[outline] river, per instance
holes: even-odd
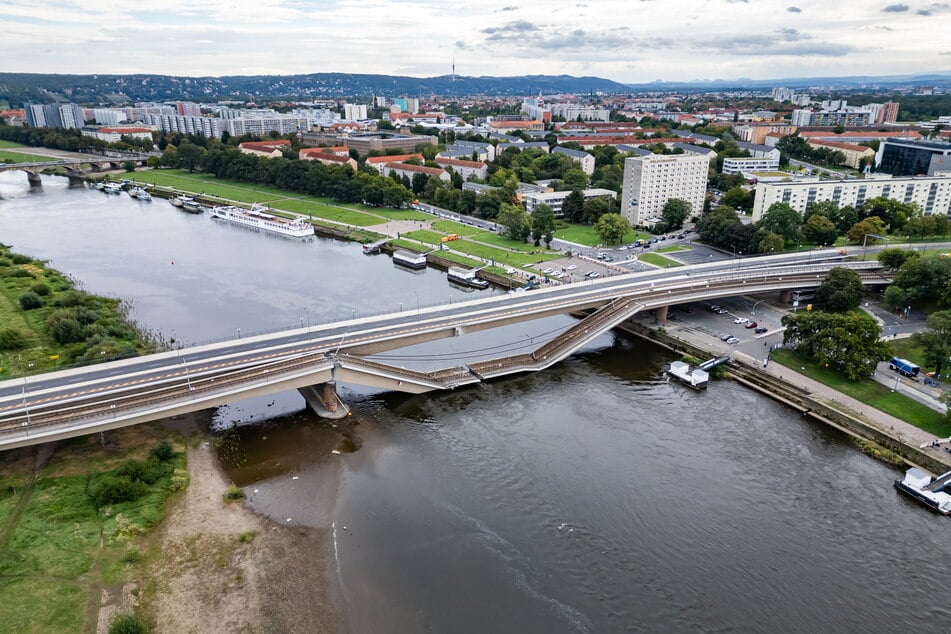
[[[282,523],[333,527],[346,620],[353,632],[616,632],[633,631],[852,632],[891,631],[945,632],[951,615],[945,595],[951,551],[948,521],[899,496],[890,484],[898,472],[861,454],[842,435],[729,381],[716,381],[702,394],[665,381],[661,372],[671,355],[635,338],[609,334],[553,369],[452,392],[413,396],[340,386],[354,413],[340,431],[308,414],[296,392],[245,401],[220,409],[215,417],[224,439],[219,458],[254,508]],[[448,286],[443,272],[429,270],[418,276],[395,268],[385,256],[365,257],[357,245],[321,239],[294,243],[180,213],[162,199],[146,204],[89,190],[68,190],[62,179],[45,178],[43,193],[28,194],[22,173],[0,175],[0,241],[47,260],[92,291],[127,298],[135,320],[167,337],[193,342],[263,330],[474,297]],[[463,351],[510,345],[569,322],[560,317],[541,324],[400,352],[407,363],[432,364]]]

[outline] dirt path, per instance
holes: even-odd
[[[337,607],[339,603],[333,573],[332,535],[327,531],[299,528],[287,529],[258,516],[238,503],[226,504],[222,498],[230,485],[219,468],[213,447],[204,441],[199,447],[188,449],[189,485],[184,496],[170,510],[149,556],[154,562],[143,586],[143,600],[155,633],[262,632],[342,632]]]

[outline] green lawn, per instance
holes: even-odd
[[[483,244],[479,244],[465,240],[460,240],[449,243],[451,249],[487,259],[503,265],[524,266],[559,258],[561,254],[551,252],[534,254],[508,251]]]
[[[675,245],[661,248],[654,251],[657,253],[668,253],[682,251],[691,251],[692,249],[691,247],[683,245]]]
[[[470,237],[474,241],[489,244],[507,249],[518,251],[524,253],[531,253],[538,251],[543,253],[548,252],[542,247],[536,247],[530,243],[516,241],[506,236],[498,234],[494,232],[484,231]]]
[[[670,268],[684,266],[681,263],[656,253],[646,253],[638,256],[638,260],[650,264],[663,268]]]
[[[848,380],[839,374],[821,367],[794,351],[781,349],[773,351],[772,356],[773,360],[843,393],[895,417],[936,435],[944,437],[951,435],[951,426],[943,415],[871,379],[854,382]]]
[[[353,208],[391,220],[431,221],[434,216],[412,209],[397,209],[381,207],[379,208],[372,208],[360,206],[353,206]],[[347,207],[351,207],[348,205],[341,205]]]
[[[381,224],[386,221],[381,218],[349,209],[334,207],[309,201],[284,199],[275,201],[269,204],[272,208],[308,215],[326,220],[330,220],[356,226],[369,226]]]
[[[402,236],[411,239],[438,246],[441,244],[441,239],[445,235],[437,232],[423,229],[402,234]],[[446,242],[451,248],[455,248],[454,243],[460,242],[458,241]]]
[[[602,240],[598,235],[593,225],[569,224],[560,222],[556,224],[556,230],[554,234],[556,238],[589,246],[595,246],[601,244]],[[631,243],[638,239],[651,238],[650,234],[636,231],[632,229],[625,234],[620,244],[626,244]]]
[[[218,179],[211,175],[205,174],[192,174],[178,170],[153,170],[134,174],[133,178],[140,182],[155,184],[193,193],[210,195],[236,201],[251,203],[262,203],[289,198],[301,198],[291,193],[263,186],[246,184],[224,179]]]
[[[0,162],[12,163],[35,162],[42,161],[46,157],[40,157],[36,155],[24,154],[25,153],[6,151],[0,151]],[[51,161],[55,159],[47,159]]]
[[[0,140],[0,148],[20,148],[25,146],[11,141]]]
[[[461,236],[465,236],[477,234],[482,232],[481,228],[449,220],[439,220],[434,222],[434,228],[439,231],[449,234],[450,233],[455,233]]]
[[[924,349],[920,347],[915,347],[912,342],[912,338],[904,338],[900,339],[893,339],[889,340],[895,351],[896,356],[907,359],[921,366],[923,370],[932,370],[933,368],[926,368],[926,364],[924,358]]]

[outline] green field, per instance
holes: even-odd
[[[187,482],[184,454],[180,452],[165,461],[147,462],[149,450],[155,443],[156,428],[147,426],[135,433],[135,440],[149,443],[120,450],[99,448],[94,439],[72,442],[70,446],[58,448],[51,464],[32,486],[27,483],[28,468],[6,468],[0,478],[0,516],[4,521],[0,531],[0,567],[4,579],[0,587],[0,630],[7,632],[63,633],[94,630],[103,587],[121,584],[133,576],[132,569],[138,555],[138,538],[162,520],[166,501],[170,493],[183,487]],[[146,475],[152,484],[137,481],[138,490],[133,500],[121,502],[104,502],[97,492],[107,477],[118,478],[117,468],[133,457],[143,464],[154,465],[154,475]]]
[[[849,396],[931,433],[943,437],[951,436],[951,426],[943,415],[871,379],[854,382],[848,380],[840,374],[818,366],[817,364],[792,350],[774,350],[772,356],[773,360]]]
[[[692,249],[691,247],[683,245],[675,245],[658,249],[654,252],[659,253],[669,253],[681,251],[691,251]]]
[[[21,148],[26,146],[10,141],[0,140],[0,148]]]
[[[598,235],[593,225],[569,224],[560,222],[556,224],[555,238],[561,239],[588,246],[596,246],[602,243],[601,239]],[[638,239],[651,238],[650,234],[636,231],[632,229],[626,233],[620,244],[626,244],[631,243]]]
[[[285,199],[275,201],[269,204],[273,208],[303,214],[318,218],[356,226],[370,226],[380,224],[384,221],[377,217],[349,209],[333,207],[323,204],[302,200]]]
[[[44,157],[16,152],[0,150],[0,162],[13,163],[35,162],[44,160]]]
[[[475,235],[471,236],[471,239],[478,242],[489,244],[509,250],[518,251],[524,253],[532,253],[536,251],[546,253],[545,247],[536,247],[532,244],[524,242],[519,242],[505,236],[492,232],[484,231]]]
[[[451,233],[455,233],[461,236],[467,236],[477,234],[482,232],[481,228],[449,220],[438,220],[433,223],[434,229],[448,234]]]
[[[445,236],[443,234],[423,229],[402,234],[402,237],[418,241],[437,246],[441,244],[441,238]],[[447,243],[451,248],[454,248],[454,243],[459,241],[454,241]]]
[[[146,173],[135,173],[134,178],[139,182],[153,184],[172,188],[183,191],[217,197],[228,200],[249,203],[258,203],[265,204],[269,202],[289,198],[288,193],[262,186],[243,184],[216,178],[212,176],[203,174],[191,174],[177,170],[153,170]]]
[[[671,259],[655,253],[645,253],[638,256],[638,260],[650,264],[663,268],[671,268],[683,266],[683,264]]]
[[[465,240],[461,240],[450,243],[453,250],[459,251],[504,265],[525,266],[563,257],[559,253],[542,253],[536,254],[506,251],[495,247],[479,244]]]

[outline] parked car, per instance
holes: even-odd
[[[734,323],[739,325],[740,324],[745,324],[749,323],[750,319],[743,317],[737,317],[734,319]]]
[[[761,334],[766,333],[768,329],[765,327],[757,327],[754,331],[755,334]]]
[[[585,274],[585,276],[589,278],[595,278],[600,276],[599,272],[595,271],[591,271]]]
[[[576,270],[577,268],[577,266],[573,264],[571,264],[566,267],[565,266],[565,270],[570,271]]]
[[[720,305],[713,304],[708,306],[708,310],[712,312],[716,312],[720,309]]]
[[[505,273],[511,275],[516,273],[516,269],[512,267],[506,267],[505,269]]]
[[[548,267],[549,268],[545,268],[543,271],[544,274],[552,274],[555,270],[554,268]]]
[[[719,309],[715,311],[716,313],[721,315],[726,314],[728,314],[729,311],[727,309],[723,308],[717,308]]]
[[[730,334],[724,334],[720,336],[720,339],[725,342],[734,337]]]
[[[757,322],[747,322],[744,327],[747,329],[750,329],[757,328],[758,325]]]
[[[732,336],[726,340],[727,343],[733,345],[739,343],[739,339],[733,336]]]

